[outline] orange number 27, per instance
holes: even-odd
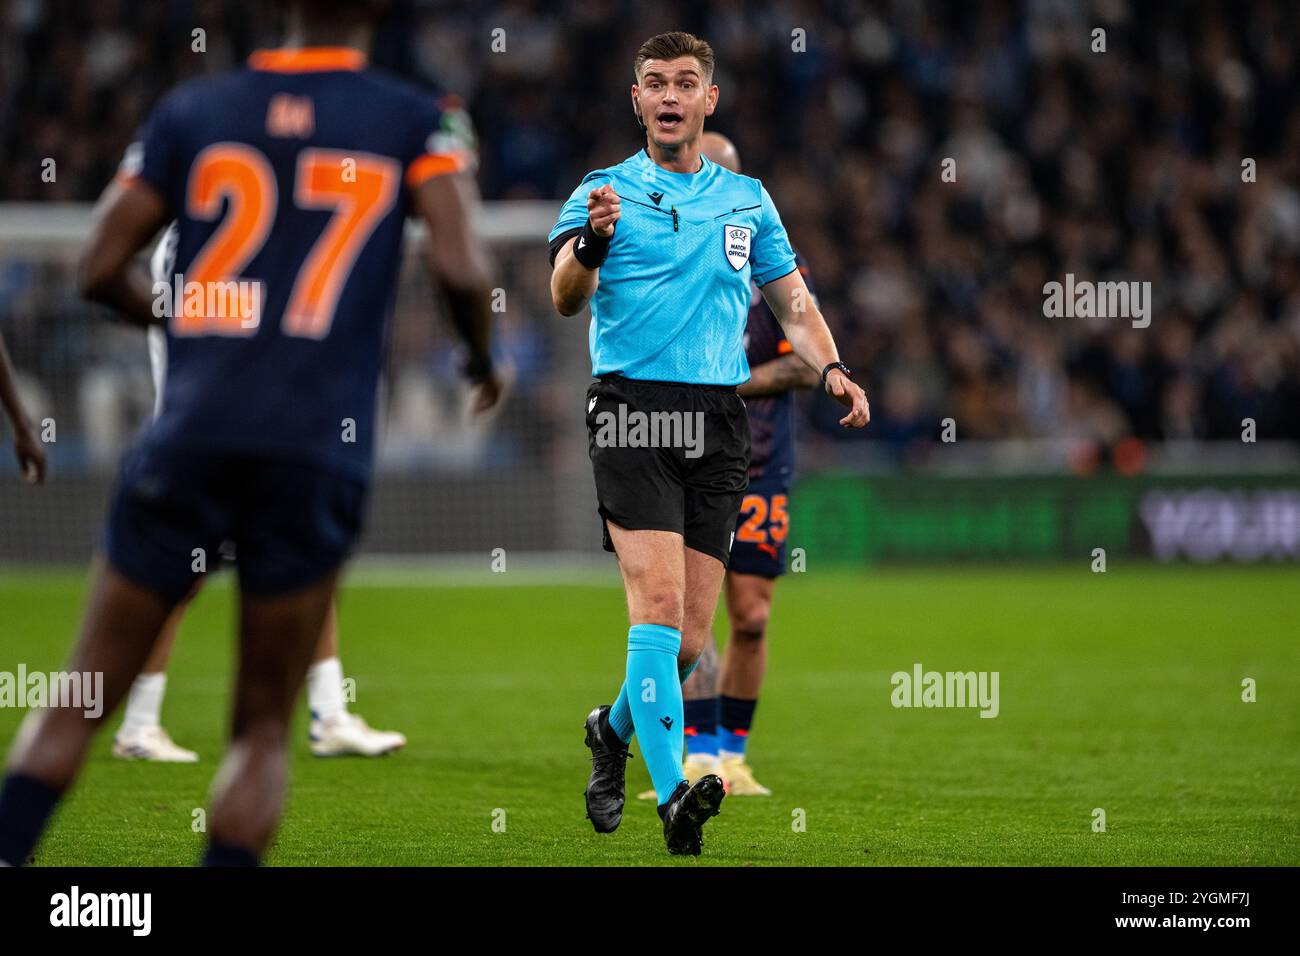
[[[332,210],[333,214],[299,270],[282,321],[282,331],[289,335],[319,339],[328,336],[343,286],[364,245],[397,199],[400,167],[395,160],[380,156],[336,150],[312,149],[301,152],[296,169],[294,199],[299,208]],[[186,282],[230,282],[257,254],[268,240],[278,199],[275,176],[268,159],[258,150],[240,143],[221,143],[205,148],[195,160],[188,182],[187,211],[194,218],[212,220],[220,214],[223,198],[230,201],[225,218],[193,260]],[[238,317],[178,316],[173,321],[174,334],[252,335],[257,327],[245,327]]]

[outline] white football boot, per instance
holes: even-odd
[[[122,729],[115,736],[112,748],[112,755],[116,758],[126,760],[142,760],[154,762],[177,763],[194,763],[200,759],[197,753],[179,746],[174,743],[167,732],[160,725],[151,725],[130,730]]]
[[[732,796],[771,796],[771,790],[756,781],[751,767],[747,763],[743,755],[737,754],[721,759],[722,773],[727,784],[727,793]]]
[[[373,730],[361,716],[345,712],[328,721],[312,720],[310,728],[310,745],[312,753],[319,757],[326,757],[352,755],[359,756],[382,756],[400,749],[406,745],[407,738],[399,732]]]

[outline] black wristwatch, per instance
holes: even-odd
[[[835,369],[841,370],[845,376],[851,378],[852,374],[850,369],[842,362],[836,361],[826,365],[822,371],[821,376],[821,384],[823,389],[825,389],[827,376],[830,370]]]

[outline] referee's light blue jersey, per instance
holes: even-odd
[[[588,173],[566,202],[549,238],[583,227],[588,217],[586,204],[589,191],[609,183],[621,199],[621,212],[591,305],[589,340],[594,376],[617,372],[629,378],[686,383],[736,385],[750,378],[743,341],[750,301],[750,280],[761,286],[796,270],[795,256],[775,206],[759,180],[731,172],[703,157],[697,173],[675,173],[657,166],[643,149],[617,166]]]

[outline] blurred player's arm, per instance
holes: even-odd
[[[480,388],[473,409],[483,412],[496,404],[503,392],[503,385],[493,366],[491,355],[491,300],[493,284],[491,259],[483,243],[474,231],[473,220],[479,201],[477,185],[470,173],[457,173],[426,178],[413,192],[414,207],[429,229],[428,255],[430,271],[445,293],[453,326],[466,345],[469,353],[466,375]]]
[[[566,240],[554,258],[551,291],[554,306],[561,315],[572,316],[581,311],[594,293],[598,283],[599,268],[604,259],[617,222],[621,214],[620,198],[609,183],[590,191],[587,197],[588,220],[581,230]]]
[[[96,206],[90,233],[81,254],[78,271],[78,288],[84,298],[109,306],[131,323],[143,326],[166,324],[165,316],[155,315],[153,281],[145,264],[135,257],[171,219],[165,200],[154,189],[139,180],[119,178],[109,185]]]
[[[819,385],[819,373],[813,369],[796,354],[790,353],[751,368],[751,378],[736,389],[742,397],[755,397],[784,393],[791,390],[813,388]]]
[[[796,268],[789,273],[760,287],[761,292],[782,328],[796,355],[813,370],[820,383],[822,370],[828,365],[840,361],[832,335],[801,274]],[[839,422],[847,427],[864,427],[870,420],[869,406],[864,391],[839,369],[831,369],[826,377],[825,391],[850,410]]]
[[[46,471],[46,460],[43,448],[35,435],[18,395],[14,371],[3,342],[0,339],[0,401],[12,425],[15,437],[14,451],[24,478],[28,483],[43,483]]]

